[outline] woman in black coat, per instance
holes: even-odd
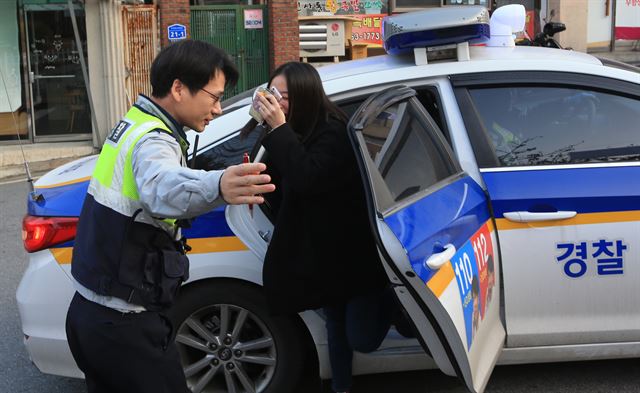
[[[291,62],[280,66],[270,79],[269,87],[277,87],[283,98],[279,101],[272,95],[259,96],[258,111],[267,122],[267,131],[261,142],[266,149],[269,172],[276,187],[276,193],[265,196],[275,211],[274,232],[266,254],[263,271],[263,281],[270,310],[273,314],[285,314],[323,307],[327,318],[330,359],[333,373],[333,387],[336,392],[347,392],[351,385],[351,363],[353,349],[368,352],[375,350],[383,340],[391,322],[391,293],[386,289],[388,281],[380,261],[368,219],[363,186],[355,156],[347,135],[345,114],[327,98],[317,71],[306,63]],[[245,132],[254,128],[255,121],[245,126]]]

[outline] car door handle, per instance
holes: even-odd
[[[518,211],[513,212],[508,212],[504,213],[504,217],[510,221],[517,222],[538,222],[545,221],[560,220],[572,218],[577,215],[577,211],[568,211],[546,212],[538,212]]]
[[[456,252],[456,247],[452,244],[448,244],[444,246],[444,251],[437,253],[432,254],[424,263],[424,267],[436,270],[440,268],[454,256]]]

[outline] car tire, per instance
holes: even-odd
[[[253,392],[260,393],[286,393],[295,391],[299,378],[302,373],[309,345],[305,341],[306,327],[297,315],[282,317],[269,315],[264,294],[259,286],[237,280],[227,279],[214,279],[192,284],[184,288],[168,315],[174,325],[176,344],[189,387],[193,393]]]

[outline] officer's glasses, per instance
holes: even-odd
[[[217,103],[217,102],[221,101],[222,97],[222,95],[218,96],[214,94],[203,88],[201,88],[199,89],[203,91],[207,94],[213,99],[213,104]]]

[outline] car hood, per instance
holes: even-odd
[[[93,155],[76,160],[59,167],[49,172],[36,181],[34,184],[36,195],[40,195],[43,197],[36,200],[30,196],[27,200],[27,208],[28,214],[36,216],[47,216],[70,217],[79,216],[80,212],[87,190],[90,178],[94,168],[98,155]]]

